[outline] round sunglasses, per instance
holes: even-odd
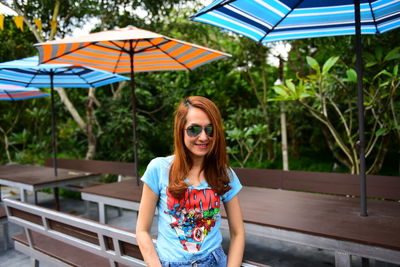
[[[196,137],[197,136],[204,130],[206,134],[210,137],[214,136],[213,135],[213,127],[212,125],[208,125],[204,127],[203,127],[199,125],[194,124],[185,129],[188,135],[188,136],[192,137]]]

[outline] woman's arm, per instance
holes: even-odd
[[[238,195],[236,195],[230,200],[224,204],[225,209],[227,214],[230,234],[230,244],[228,256],[228,267],[236,267],[241,266],[243,256],[245,240],[245,234],[243,220]]]
[[[147,265],[151,267],[160,267],[161,265],[159,258],[154,246],[150,233],[151,225],[159,195],[155,194],[152,190],[147,184],[144,184],[143,191],[140,204],[139,211],[136,228],[136,238],[141,252]]]

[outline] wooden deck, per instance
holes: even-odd
[[[369,210],[369,216],[363,217],[359,215],[359,199],[300,192],[272,189],[249,187],[244,187],[240,195],[240,201],[245,222],[259,225],[299,232],[306,234],[376,246],[400,251],[400,203],[392,201],[368,200]]]
[[[363,217],[359,215],[359,199],[347,197],[300,192],[286,190],[250,187],[244,187],[239,195],[241,205],[245,223],[287,230],[312,235],[376,246],[400,251],[400,203],[393,201],[368,200],[369,210],[369,216]],[[120,199],[131,202],[137,207],[141,197],[141,187],[136,186],[134,179],[126,181],[87,188],[83,192],[109,198]],[[225,216],[223,208],[221,216]]]

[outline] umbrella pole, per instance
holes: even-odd
[[[134,172],[134,176],[136,176],[137,184],[138,186],[139,184],[138,167],[138,163],[137,150],[138,148],[136,136],[136,101],[135,86],[134,67],[133,62],[133,58],[134,54],[132,44],[132,40],[130,40],[130,53],[131,81],[131,87],[132,93],[131,91],[132,111],[132,116],[133,136],[133,148]]]
[[[57,167],[58,169],[57,156],[56,137],[55,117],[55,113],[54,96],[54,85],[53,83],[54,75],[53,71],[50,71],[51,97],[51,121],[52,141],[53,159],[54,175],[57,176],[58,176]]]
[[[356,33],[355,37],[356,41],[356,59],[357,79],[358,101],[359,132],[359,152],[360,168],[359,172],[360,178],[360,193],[361,207],[360,216],[367,216],[366,189],[366,173],[365,150],[365,143],[364,120],[364,115],[363,92],[363,75],[362,56],[361,35],[360,0],[354,0],[355,12],[355,29]]]

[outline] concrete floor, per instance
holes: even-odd
[[[334,266],[334,255],[332,252],[275,240],[262,238],[247,234],[244,258],[276,267],[306,267],[310,266],[315,267]],[[15,250],[12,246],[12,242],[10,240],[10,247],[7,251],[0,247],[0,267],[20,267],[31,266],[29,257]],[[124,210],[122,216],[118,216],[118,212],[116,208],[109,207],[107,211],[109,220],[108,224],[131,230],[135,230],[136,218],[136,212]],[[80,200],[61,198],[61,210],[64,212],[81,216],[85,213],[83,201]],[[54,208],[54,201],[51,194],[43,193],[38,193],[39,205],[50,208]],[[85,217],[98,221],[98,214],[97,205],[92,203],[90,206],[89,211]],[[7,197],[18,198],[18,194],[13,194],[13,188],[2,188],[2,196]],[[9,235],[11,236],[23,232],[19,226],[13,224],[9,224]],[[396,265],[371,260],[369,266],[374,267],[392,267]],[[225,251],[228,251],[229,242],[229,233],[226,231],[222,231],[224,239],[223,244]],[[352,265],[357,267],[361,265],[361,259],[357,257],[352,257]],[[156,217],[152,227],[152,234],[156,234]],[[50,267],[44,263],[39,266]],[[32,200],[33,198],[32,194],[27,197]],[[1,242],[4,237],[0,236]]]

